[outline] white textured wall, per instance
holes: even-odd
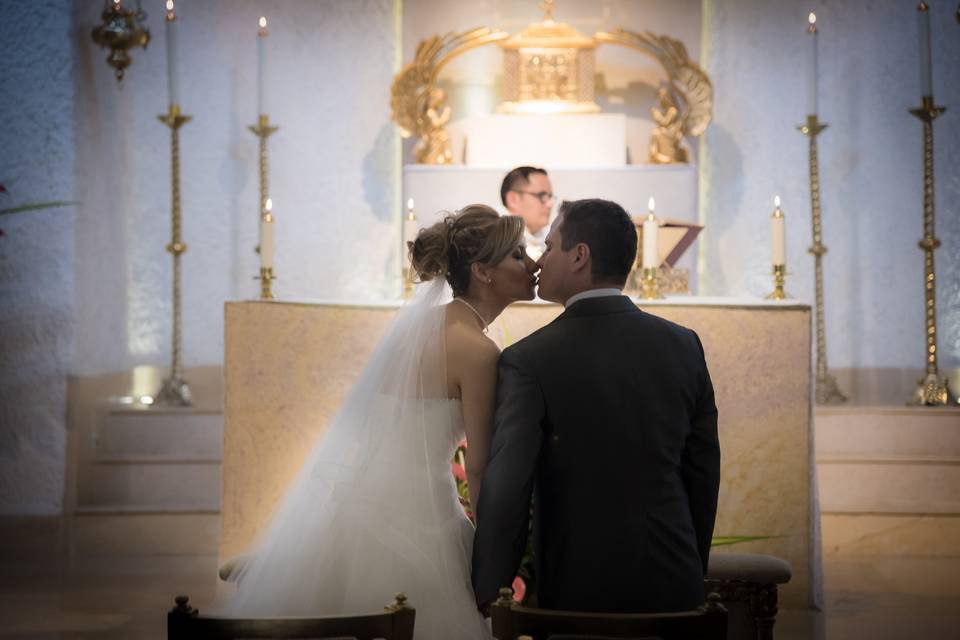
[[[73,237],[76,209],[69,207],[0,216],[0,228],[6,234],[0,238],[0,514],[56,514],[61,510],[64,490],[66,383],[73,336]],[[0,129],[0,181],[10,193],[0,195],[0,208],[41,201],[74,199],[74,125],[73,121],[74,77],[74,52],[72,0],[50,0],[46,2],[5,2],[0,5],[0,109],[3,125]]]
[[[220,363],[223,355],[222,306],[226,300],[254,297],[258,291],[256,254],[258,209],[257,138],[246,128],[256,120],[256,22],[261,13],[269,18],[271,118],[281,129],[270,140],[270,175],[277,229],[276,294],[283,298],[383,298],[400,289],[391,279],[399,247],[396,193],[396,133],[389,120],[389,89],[395,66],[395,5],[393,0],[182,0],[176,3],[180,22],[182,109],[194,119],[181,130],[183,234],[189,249],[183,258],[184,356],[186,365]],[[99,3],[80,2],[77,19],[81,39],[77,112],[78,189],[81,200],[76,235],[77,327],[76,374],[123,371],[137,364],[168,364],[170,348],[171,259],[164,249],[169,240],[169,131],[156,118],[167,106],[163,1],[144,1],[153,40],[146,51],[136,50],[122,90],[87,34],[99,16]]]
[[[824,240],[830,251],[825,257],[827,338],[830,367],[922,367],[924,363],[923,262],[917,242],[922,236],[921,123],[906,112],[920,102],[915,1],[835,0],[803,4],[788,0],[706,0],[704,7],[705,58],[716,92],[715,120],[707,134],[701,160],[701,214],[708,227],[701,237],[701,294],[765,294],[770,288],[769,216],[774,194],[782,195],[788,223],[788,291],[801,299],[813,299],[813,259],[805,252],[811,242],[806,138],[794,129],[805,117],[804,73],[809,40],[805,33],[807,11],[816,10],[820,29],[821,82],[820,118],[831,125],[819,138]],[[935,124],[937,235],[944,243],[937,253],[940,363],[943,368],[960,366],[960,95],[960,27],[954,18],[955,3],[933,2],[932,7],[934,94],[949,109]]]

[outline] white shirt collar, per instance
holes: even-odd
[[[622,290],[618,288],[609,287],[607,288],[599,288],[583,291],[572,296],[565,302],[564,307],[568,308],[574,303],[583,299],[623,295]]]

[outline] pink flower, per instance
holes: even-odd
[[[524,581],[520,576],[516,576],[512,584],[512,588],[514,592],[513,598],[517,603],[522,603],[526,590],[526,586]]]
[[[451,462],[451,469],[454,476],[458,481],[463,482],[467,482],[466,474],[464,468],[460,464],[455,462]]]

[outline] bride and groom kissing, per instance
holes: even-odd
[[[492,637],[483,616],[501,588],[512,584],[525,548],[532,514],[538,607],[593,612],[660,612],[696,609],[704,600],[703,584],[716,512],[720,470],[716,404],[702,346],[695,332],[639,310],[622,291],[637,251],[637,229],[622,207],[607,200],[565,201],[546,238],[544,252],[536,263],[525,253],[523,220],[480,205],[468,206],[420,232],[408,250],[420,283],[381,341],[323,437],[318,441],[252,552],[228,577],[238,587],[220,607],[224,613],[249,617],[362,613],[379,609],[395,592],[403,591],[417,610],[415,636],[422,640]],[[566,307],[554,321],[501,352],[486,335],[487,326],[512,302],[533,299],[538,296]],[[477,527],[465,516],[450,469],[451,457],[465,436],[468,445],[465,466]]]

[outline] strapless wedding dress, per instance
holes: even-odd
[[[385,394],[367,400],[364,420],[391,421],[389,428],[371,429],[380,437],[375,441],[360,443],[365,451],[335,451],[337,444],[327,445],[327,455],[310,461],[276,516],[259,550],[238,577],[238,591],[223,607],[224,614],[250,616],[291,616],[377,612],[399,592],[404,592],[416,610],[415,636],[418,640],[491,639],[487,623],[476,608],[470,578],[473,529],[460,504],[449,461],[464,436],[461,401],[447,398],[416,399],[417,411],[402,410],[406,402]],[[362,471],[345,475],[336,470],[338,456],[352,460]],[[312,493],[329,496],[324,504],[311,504]]]

